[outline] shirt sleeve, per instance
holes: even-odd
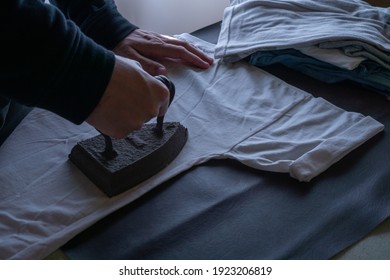
[[[5,1],[0,12],[0,29],[2,50],[0,54],[0,95],[26,105],[40,107],[56,113],[74,123],[78,124],[84,121],[97,105],[106,88],[111,77],[115,61],[114,54],[84,34],[74,21],[69,20],[57,7],[35,0],[21,0],[17,1]],[[92,26],[84,22],[85,27]]]
[[[108,49],[112,49],[129,34],[133,31],[138,28],[121,15],[118,11],[114,1],[112,0],[50,0],[50,2],[54,4],[70,19],[76,23],[84,33],[95,41]]]

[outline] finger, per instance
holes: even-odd
[[[197,67],[201,68],[206,69],[210,67],[210,63],[209,62],[202,59],[201,57],[194,53],[190,51],[185,47],[181,45],[170,45],[165,48],[164,52],[166,56],[167,57],[175,59],[179,59],[183,61],[191,64]]]
[[[163,91],[161,91],[159,109],[158,107],[158,112],[157,116],[164,116],[168,110],[170,97],[170,93],[166,85],[157,79],[156,78],[155,82],[159,83],[159,89]]]
[[[182,60],[191,64],[198,67],[206,69],[213,63],[213,59],[209,57],[200,50],[187,42],[183,40],[180,40],[170,36],[157,34],[158,33],[149,32],[148,34],[144,34],[142,38],[149,40],[149,42],[153,42],[149,46],[149,54],[157,57],[161,57],[174,58]],[[145,50],[138,49],[141,54]],[[148,55],[147,50],[144,55]],[[151,48],[154,51],[150,52]]]
[[[206,62],[210,65],[213,63],[213,59],[207,55],[199,49],[191,44],[185,41],[169,36],[165,35],[161,35],[165,43],[171,44],[173,45],[180,46],[184,47],[187,51],[202,59],[202,60]]]
[[[145,71],[149,73],[149,74],[153,76],[162,75],[166,75],[168,71],[167,70],[163,65],[157,62],[147,58],[143,56],[139,56],[137,59],[140,63]]]
[[[122,47],[122,49],[120,49],[118,54],[125,57],[138,61],[141,65],[143,69],[151,75],[153,76],[160,75],[166,75],[167,73],[167,69],[161,64],[154,60],[148,58],[144,56],[135,50],[131,48],[125,48],[125,51]]]

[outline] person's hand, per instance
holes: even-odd
[[[198,49],[187,42],[168,36],[158,34],[153,32],[136,29],[118,44],[113,50],[115,54],[136,60],[141,64],[145,71],[152,75],[167,75],[167,70],[162,63],[167,60],[174,60],[189,64],[206,70],[212,64],[213,60]]]
[[[164,84],[143,70],[138,62],[118,56],[117,55],[112,77],[98,105],[86,120],[87,122],[101,132],[115,138],[125,138],[130,132],[141,128],[145,122],[149,121],[151,118],[164,115],[167,111],[169,100],[169,91]]]

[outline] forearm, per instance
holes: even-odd
[[[93,39],[98,43],[107,48],[112,49],[130,33],[138,27],[132,24],[119,13],[113,0],[92,0],[88,1],[82,0],[50,0],[50,2],[56,5],[70,19],[75,22],[86,35]]]
[[[0,54],[1,59],[0,78],[0,95],[27,105],[40,107],[54,112],[75,123],[80,123],[85,120],[98,103],[110,79],[114,64],[114,55],[85,36],[74,23],[65,19],[60,11],[52,6],[44,4],[35,0],[25,0],[3,5],[0,18],[0,31],[3,50]]]

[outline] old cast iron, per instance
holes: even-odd
[[[123,139],[115,139],[103,134],[81,141],[74,146],[69,156],[70,160],[97,186],[107,195],[111,197],[121,193],[135,186],[151,177],[162,170],[176,158],[186,143],[188,136],[187,129],[177,122],[172,122],[164,123],[164,116],[159,116],[157,120],[156,124],[146,124],[139,130],[133,132]],[[170,93],[170,103],[172,102],[175,92],[174,84],[165,76],[156,76],[157,79],[166,85]]]

